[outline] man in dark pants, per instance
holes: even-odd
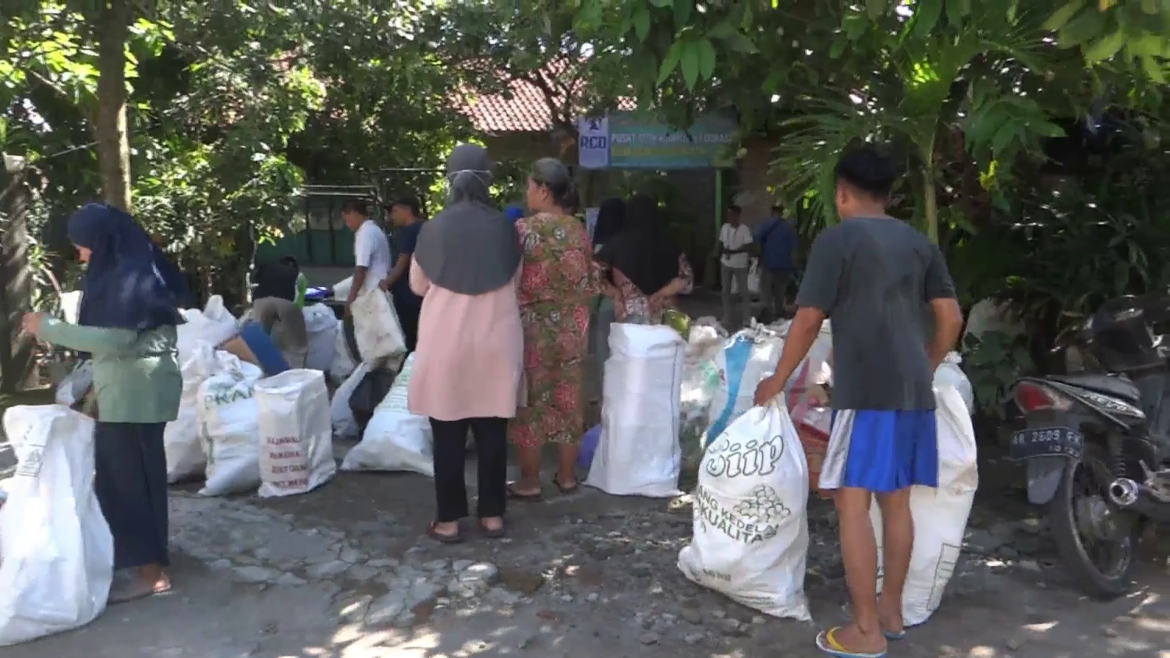
[[[798,242],[798,235],[787,219],[783,217],[783,207],[778,203],[773,206],[771,218],[758,229],[754,240],[760,249],[761,281],[760,295],[773,321],[786,314],[787,302],[787,288],[795,269],[794,257]]]
[[[381,284],[382,288],[391,293],[400,324],[403,330],[407,351],[414,351],[418,336],[418,323],[421,310],[422,299],[411,290],[409,284],[409,274],[413,253],[424,221],[421,215],[421,205],[418,197],[411,195],[404,195],[393,202],[388,208],[391,222],[395,226],[393,252],[396,260],[388,276]]]

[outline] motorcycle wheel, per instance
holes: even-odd
[[[1083,459],[1066,470],[1050,509],[1050,523],[1061,556],[1084,591],[1091,596],[1102,599],[1113,599],[1127,593],[1131,586],[1130,574],[1134,566],[1136,549],[1141,533],[1140,517],[1135,513],[1121,511],[1106,499],[1105,492],[1113,478],[1107,465],[1105,451],[1096,445],[1087,445]]]

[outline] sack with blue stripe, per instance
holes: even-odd
[[[711,406],[712,421],[702,440],[704,448],[715,438],[722,434],[731,423],[754,405],[755,390],[760,381],[773,374],[782,352],[784,341],[783,336],[775,330],[764,325],[753,322],[750,328],[739,331],[730,338],[725,345],[723,357],[725,373],[724,384],[716,393]]]

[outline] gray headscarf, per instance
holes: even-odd
[[[489,190],[492,163],[484,147],[463,143],[453,150],[447,161],[446,176],[449,183],[448,203],[440,213],[423,224],[413,257],[433,284],[460,294],[477,295],[496,290],[510,283],[523,257],[517,229],[505,214],[491,205]]]

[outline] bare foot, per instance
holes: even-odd
[[[436,522],[432,529],[434,533],[445,537],[454,537],[458,535],[459,531],[459,526],[457,522]]]
[[[843,649],[855,653],[877,654],[887,651],[887,643],[880,629],[873,633],[865,633],[855,624],[850,624],[835,631],[831,636]]]
[[[531,481],[521,479],[508,485],[508,491],[511,496],[515,498],[539,498],[542,494],[542,488],[539,480]]]
[[[489,531],[498,531],[504,527],[504,522],[502,517],[485,517],[480,519],[483,528]]]
[[[140,568],[137,572],[122,580],[116,580],[111,589],[108,600],[109,604],[121,603],[169,592],[172,588],[169,578],[158,565],[151,565],[147,567]]]

